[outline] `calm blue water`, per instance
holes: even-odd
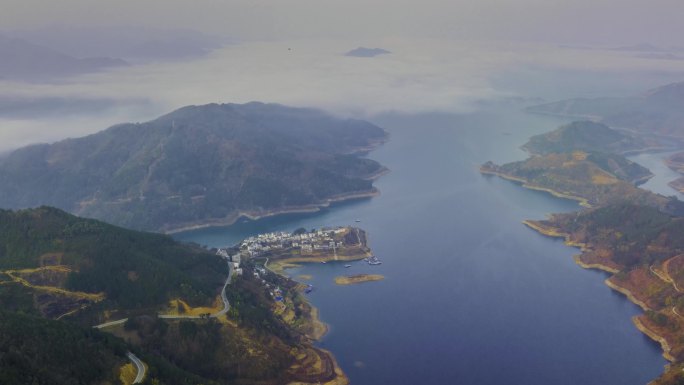
[[[665,164],[665,160],[670,156],[681,151],[671,151],[673,152],[650,153],[644,153],[629,157],[629,159],[642,165],[650,170],[654,175],[650,180],[640,186],[641,187],[666,196],[676,196],[680,200],[684,200],[684,194],[682,194],[668,185],[668,183],[680,177],[678,173],[672,170]]]
[[[310,274],[317,289],[309,297],[320,310],[322,319],[331,325],[331,331],[318,345],[332,351],[354,384],[556,384],[611,385],[644,384],[661,373],[664,365],[658,346],[637,331],[629,319],[640,310],[604,285],[605,274],[579,268],[571,258],[578,251],[531,231],[520,223],[524,219],[544,217],[547,213],[576,210],[576,204],[522,188],[504,180],[480,175],[477,166],[486,161],[505,162],[523,158],[525,154],[518,148],[529,136],[556,128],[560,120],[507,111],[459,116],[436,115],[389,116],[376,120],[391,133],[391,141],[370,155],[393,171],[376,183],[383,195],[373,199],[343,204],[317,214],[291,215],[178,234],[176,238],[214,246],[230,245],[249,235],[276,230],[352,224],[357,217],[369,234],[371,247],[384,263],[376,268],[357,262],[348,270],[341,264],[312,264],[291,271],[291,275]],[[385,275],[387,280],[354,286],[335,286],[334,276],[369,271]]]

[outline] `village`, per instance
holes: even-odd
[[[361,241],[357,229],[350,227],[338,227],[333,229],[325,228],[309,232],[301,231],[295,231],[295,233],[283,232],[277,232],[261,234],[247,238],[234,248],[230,249],[218,249],[217,254],[231,262],[236,275],[242,275],[240,264],[242,257],[259,257],[276,252],[293,252],[303,255],[332,251],[334,255],[340,247],[350,246],[348,240],[353,239],[353,246],[361,246]],[[351,238],[347,236],[353,234]]]
[[[358,229],[350,227],[337,227],[335,228],[324,228],[307,232],[302,228],[293,233],[285,232],[277,232],[261,234],[247,238],[233,248],[222,248],[217,250],[216,254],[226,259],[231,265],[231,271],[234,276],[240,276],[244,273],[240,262],[245,258],[293,256],[291,254],[300,254],[298,256],[328,254],[337,255],[338,251],[346,247],[361,247],[363,243]],[[253,270],[254,278],[261,280],[266,284],[262,277],[267,273],[265,266],[255,266]],[[282,296],[280,288],[276,287],[271,294],[276,301],[282,301]],[[311,289],[310,284],[307,290]]]
[[[349,227],[340,227],[332,229],[322,229],[310,232],[297,232],[293,233],[281,232],[268,233],[249,238],[243,241],[240,245],[240,251],[246,251],[249,256],[253,257],[257,257],[271,251],[280,250],[300,250],[300,254],[314,253],[314,251],[335,250],[344,246],[344,236],[353,230]]]

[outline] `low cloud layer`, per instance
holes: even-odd
[[[64,80],[57,84],[34,84],[0,83],[0,97],[32,99],[45,97],[111,101],[111,107],[95,113],[72,114],[68,116],[36,116],[0,120],[0,152],[23,145],[83,135],[101,130],[115,123],[146,120],[187,104],[260,101],[321,108],[342,116],[365,117],[392,111],[410,113],[431,111],[468,112],[479,101],[521,96],[528,97],[549,96],[525,91],[526,85],[500,81],[503,75],[515,79],[516,74],[524,74],[533,82],[535,72],[570,71],[600,74],[609,72],[613,75],[635,78],[635,74],[664,74],[673,78],[684,72],[684,62],[639,58],[630,53],[605,50],[571,49],[539,44],[467,43],[450,40],[380,39],[369,41],[347,40],[307,40],[282,42],[262,42],[233,45],[217,51],[204,58],[192,61],[136,66]],[[372,58],[347,57],[344,53],[360,45],[384,48],[393,53]],[[536,80],[553,83],[553,79],[540,76]]]
[[[189,28],[242,40],[265,40],[321,37],[328,38],[381,38],[392,36],[416,38],[487,39],[585,44],[632,44],[646,41],[658,44],[680,44],[684,29],[684,8],[680,0],[427,0],[418,1],[398,0],[220,0],[161,0],[98,2],[95,6],[92,0],[3,0],[0,24],[4,28],[33,28],[58,23],[77,26],[126,25],[144,25],[160,28]]]

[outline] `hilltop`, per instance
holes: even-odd
[[[611,128],[603,124],[590,121],[577,121],[560,127],[553,131],[543,134],[533,136],[522,148],[532,154],[543,155],[560,152],[569,152],[577,150],[593,152],[624,153],[641,150],[649,146],[645,140],[631,136],[623,132]]]
[[[114,224],[136,229],[166,231],[208,224],[230,224],[243,215],[254,217],[289,211],[315,210],[337,200],[371,196],[377,193],[371,181],[385,170],[378,162],[358,156],[387,139],[384,130],[365,121],[335,118],[320,111],[272,104],[249,103],[244,105],[230,104],[214,104],[184,107],[150,122],[121,124],[92,135],[50,144],[35,145],[16,150],[0,161],[0,207],[15,209],[45,205],[55,206],[78,215],[100,219]]]
[[[23,39],[0,36],[0,79],[30,81],[28,82],[43,81],[61,77],[72,76],[95,72],[111,68],[128,66],[129,64],[122,59],[106,57],[95,57],[77,58],[44,46],[33,44]]]
[[[577,200],[587,207],[629,201],[657,208],[666,212],[682,214],[684,211],[681,202],[638,188],[634,185],[650,177],[650,173],[647,169],[617,154],[589,153],[577,151],[570,153],[553,153],[542,156],[536,156],[523,161],[513,162],[499,166],[489,162],[480,167],[484,174],[492,174],[523,183],[526,187],[546,191],[559,196]]]

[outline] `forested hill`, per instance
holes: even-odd
[[[121,124],[86,137],[65,140],[54,144],[35,145],[17,150],[0,161],[0,207],[13,209],[48,205],[58,207],[79,215],[96,218],[129,228],[163,231],[199,224],[229,222],[242,213],[257,215],[324,204],[330,200],[373,193],[372,178],[383,170],[377,162],[352,154],[382,143],[387,135],[381,128],[363,121],[338,119],[316,110],[287,107],[273,104],[249,103],[243,105],[231,104],[184,107],[150,122]]]
[[[634,137],[620,131],[615,130],[603,124],[590,121],[577,121],[562,126],[551,132],[533,136],[522,148],[533,154],[540,155],[562,152],[570,152],[578,150],[590,152],[619,153],[641,150],[650,146],[644,139]]]
[[[315,313],[302,296],[300,284],[269,272],[256,277],[254,261],[243,259],[244,275],[236,274],[227,286],[228,266],[224,259],[198,246],[180,244],[168,236],[119,228],[96,220],[79,218],[51,206],[16,211],[0,210],[0,380],[0,384],[130,384],[138,371],[125,353],[132,350],[147,366],[144,383],[166,385],[227,384],[345,383],[345,379],[328,353],[312,346],[313,331],[317,323]],[[268,287],[279,287],[288,306],[281,308],[268,291]]]
[[[146,310],[164,307],[170,299],[181,298],[195,306],[213,304],[227,273],[227,267],[220,258],[199,247],[182,245],[167,236],[124,229],[94,220],[79,218],[58,209],[43,207],[35,209],[12,211],[0,210],[0,282],[0,301],[6,309],[38,314],[50,318],[59,318],[65,315],[87,313],[91,319],[88,324],[101,321],[100,316],[106,311]]]

